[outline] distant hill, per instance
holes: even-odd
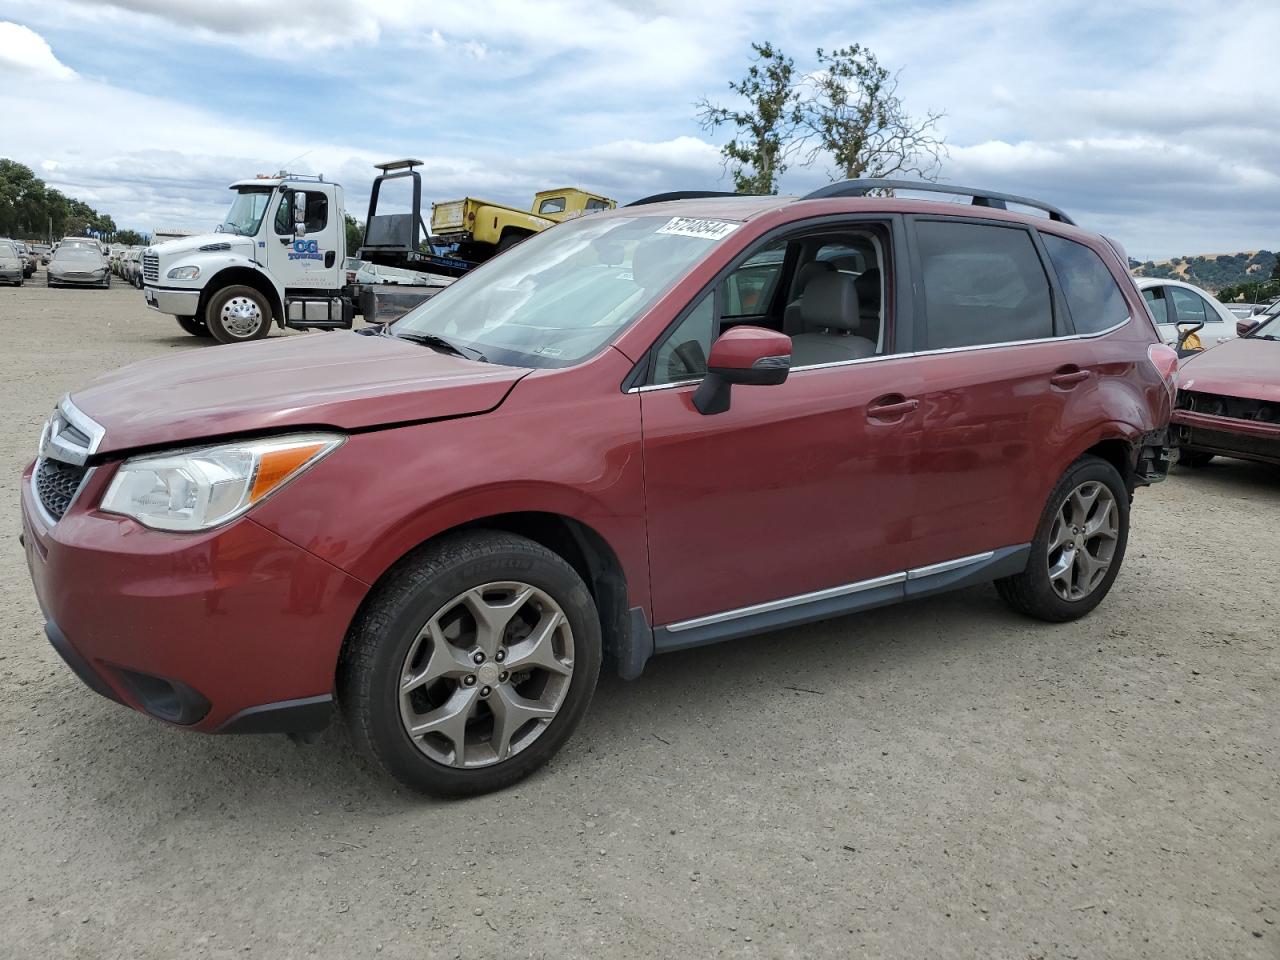
[[[1272,277],[1277,261],[1277,254],[1261,249],[1255,252],[1244,252],[1232,254],[1207,254],[1184,257],[1174,257],[1169,260],[1139,262],[1131,260],[1132,273],[1137,276],[1184,280],[1216,293],[1226,287],[1233,287],[1243,283],[1256,283]]]

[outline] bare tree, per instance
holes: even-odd
[[[945,114],[931,112],[914,119],[906,111],[897,93],[898,77],[881,66],[871,50],[856,44],[827,53],[820,48],[816,52],[819,68],[806,83],[811,93],[801,101],[803,139],[812,144],[805,163],[812,163],[822,154],[834,160],[835,172],[832,178],[888,177],[897,174],[913,174],[927,180],[936,180],[947,151],[945,140],[936,135],[936,124]]]
[[[778,180],[787,167],[787,159],[799,143],[797,132],[803,121],[800,102],[800,92],[793,61],[769,43],[753,44],[754,55],[745,77],[741,81],[729,83],[730,90],[746,101],[742,109],[731,109],[714,104],[705,98],[696,103],[699,120],[704,129],[713,130],[728,125],[735,131],[735,137],[721,148],[724,160],[732,175],[736,192],[744,194],[771,194],[777,192]]]

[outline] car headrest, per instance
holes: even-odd
[[[800,267],[797,271],[794,288],[796,297],[801,296],[814,277],[824,274],[835,272],[835,267],[828,261],[811,260]]]
[[[854,278],[842,273],[834,272],[816,275],[809,283],[801,303],[801,319],[806,327],[832,329],[844,331],[856,331],[859,326],[859,300]]]

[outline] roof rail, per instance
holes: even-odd
[[[688,190],[684,191],[677,191],[655,194],[624,205],[630,207],[672,201],[691,199],[701,199],[740,196],[734,192]]]
[[[839,181],[818,189],[800,198],[805,200],[838,197],[849,197],[864,196],[872,190],[906,190],[938,193],[972,197],[972,205],[1007,210],[1007,204],[1012,203],[1041,210],[1047,213],[1050,219],[1075,226],[1075,221],[1058,208],[1038,200],[986,190],[940,183],[870,178]]]

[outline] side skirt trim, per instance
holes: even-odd
[[[913,598],[954,590],[1018,573],[1024,569],[1030,555],[1030,543],[1002,548],[858,582],[678,622],[654,629],[654,653],[668,652],[757,634],[848,614]]]

